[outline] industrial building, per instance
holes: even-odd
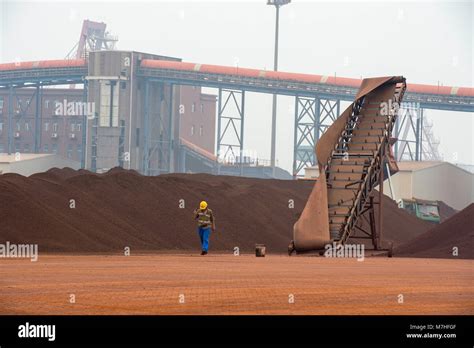
[[[81,161],[81,167],[96,172],[102,172],[117,166],[138,171],[146,175],[176,172],[196,172],[287,179],[301,177],[304,168],[316,164],[313,147],[340,113],[340,102],[353,99],[361,83],[359,79],[284,72],[183,62],[180,58],[129,51],[101,50],[90,52],[83,58],[60,60],[8,63],[0,65],[0,87],[2,100],[2,129],[0,140],[6,153],[54,151]],[[245,158],[245,123],[252,123],[245,113],[245,95],[249,92],[277,94],[294,97],[295,105],[294,124],[293,169],[291,174],[275,165],[275,159]],[[394,134],[398,140],[395,154],[399,160],[410,158],[421,160],[429,158],[424,143],[431,138],[424,131],[422,109],[432,109],[471,112],[474,104],[470,88],[408,84],[402,108],[416,112],[406,114],[395,123]],[[68,121],[54,122],[56,116],[43,110],[41,95],[51,93],[49,86],[60,86],[83,85],[81,103],[77,92],[66,91],[74,101],[70,113],[68,101],[59,110]],[[41,98],[29,98],[31,106],[38,104],[26,124],[21,109],[17,116],[15,100],[25,89]],[[201,87],[218,89],[217,100],[210,96],[197,92]],[[26,135],[34,127],[34,141]],[[51,135],[43,129],[54,127]],[[52,120],[43,120],[43,113]],[[273,144],[275,140],[273,135],[268,143]],[[412,130],[415,139],[408,138]],[[51,99],[61,100],[59,95]],[[82,125],[77,122],[82,117]]]
[[[168,171],[171,164],[174,171],[185,171],[176,167],[180,163],[184,163],[186,153],[204,153],[209,159],[215,152],[216,96],[202,93],[200,86],[173,86],[175,113],[172,118],[175,135],[171,139],[167,134],[170,92],[171,87],[158,84],[149,84],[148,96],[151,107],[146,117],[150,125],[148,143],[144,142],[144,115],[145,109],[141,108],[145,97],[145,86],[134,77],[134,70],[128,65],[133,63],[136,67],[141,58],[163,59],[168,57],[156,56],[133,52],[112,51],[90,53],[90,73],[87,77],[86,88],[20,88],[14,89],[11,108],[13,116],[13,141],[9,152],[25,154],[32,153],[57,154],[66,159],[77,162],[73,167],[82,165],[94,171],[102,172],[116,166],[137,170],[152,175]],[[9,149],[8,137],[9,91],[5,89],[0,89],[0,153],[7,153]],[[179,158],[176,150],[176,155],[169,156],[170,151],[162,151],[165,142],[171,146],[171,151],[183,147],[187,149]],[[187,171],[200,171],[200,163],[196,163],[194,167],[189,167]],[[143,159],[147,157],[150,164],[145,168]],[[143,151],[143,146],[148,146],[148,157]],[[86,153],[83,155],[83,144],[86,144]],[[86,121],[88,126],[86,135],[84,124]],[[59,161],[53,166],[61,166]],[[210,171],[203,167],[201,171]],[[192,164],[192,157],[187,161]],[[89,134],[89,142],[85,139]],[[155,151],[158,146],[161,150]]]
[[[14,101],[12,106],[13,114],[13,152],[26,154],[33,153],[58,154],[68,159],[80,162],[82,157],[82,136],[83,124],[82,113],[77,116],[73,113],[64,115],[59,107],[63,108],[65,104],[81,102],[83,93],[82,89],[50,88],[41,89],[41,96],[37,98],[37,90],[33,88],[23,88],[15,90]],[[0,153],[8,152],[8,91],[0,90]],[[38,142],[35,141],[35,132],[38,132]],[[35,123],[38,109],[38,124]]]
[[[11,153],[52,153],[80,163],[80,167],[101,173],[118,166],[148,175],[176,172],[202,172],[229,175],[291,179],[292,175],[279,167],[272,169],[266,162],[239,156],[238,151],[242,151],[243,142],[236,144],[228,143],[229,134],[241,119],[233,116],[223,116],[225,105],[219,104],[219,120],[216,113],[217,100],[215,95],[202,93],[200,85],[180,81],[166,80],[153,75],[156,69],[145,70],[142,61],[152,62],[159,61],[180,62],[179,58],[128,51],[112,50],[89,52],[86,60],[51,61],[51,75],[61,74],[61,80],[55,79],[48,83],[22,84],[14,88],[0,89],[0,152]],[[220,89],[220,95],[227,93],[228,100],[235,99],[236,91]],[[217,152],[225,148],[226,159],[218,160]],[[240,140],[244,129],[240,129],[236,137]],[[31,68],[39,67],[40,62],[33,62]],[[221,119],[227,119],[228,123],[221,126]],[[49,83],[60,88],[49,87]],[[74,88],[83,85],[82,89]]]
[[[403,161],[398,163],[399,171],[388,180],[384,181],[384,192],[395,200],[415,198],[425,200],[435,200],[442,201],[457,210],[461,210],[470,204],[474,202],[474,174],[455,165],[448,162],[434,161]]]

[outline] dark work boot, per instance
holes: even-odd
[[[206,251],[202,251],[201,255],[206,255],[209,253]]]

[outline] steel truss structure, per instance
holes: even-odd
[[[219,88],[218,105],[218,116],[217,139],[217,150],[218,160],[242,164],[243,160],[244,128],[245,92],[246,91],[223,89]]]
[[[413,106],[410,104],[405,104],[399,111],[399,115],[395,127],[395,136],[398,140],[395,146],[394,154],[397,161],[406,160],[416,161],[420,160],[421,156],[422,123],[423,121],[423,109],[418,106],[420,105]]]
[[[331,124],[336,120],[340,113],[340,100],[321,99],[317,97],[312,98],[296,96],[295,101],[294,147],[293,166],[293,177],[303,176],[303,168],[315,165],[316,161],[314,153],[314,148],[320,137]]]
[[[66,59],[74,59],[87,58],[89,51],[108,50],[114,50],[117,42],[118,38],[109,34],[106,30],[106,24],[88,20],[84,20],[79,40],[66,56]]]
[[[83,66],[57,67],[51,67],[27,69],[0,71],[0,89],[7,89],[11,87],[15,88],[26,87],[34,87],[39,84],[43,86],[54,85],[82,84],[88,72],[87,64]]]
[[[191,71],[141,67],[138,72],[139,76],[152,77],[164,81],[182,85],[191,85],[218,88],[223,88],[292,96],[302,96],[311,97],[318,96],[321,98],[336,100],[353,101],[358,89],[355,87],[325,84],[323,83],[310,83],[302,81],[297,81],[283,80],[265,77],[258,77],[239,76],[221,73],[212,73],[197,71]],[[467,97],[452,95],[442,95],[426,94],[407,92],[405,95],[405,101],[412,103],[419,103],[422,108],[430,109],[460,111],[465,112],[470,112],[474,111],[474,102],[472,97]]]
[[[411,161],[434,160],[441,160],[438,150],[439,141],[434,136],[432,132],[432,123],[426,118],[424,109],[418,104],[406,103],[402,103],[402,107],[399,112],[399,116],[395,125],[395,136],[398,140],[394,147],[394,153],[397,161],[401,161],[406,160]]]
[[[236,155],[237,148],[242,154],[244,146],[244,114],[245,92],[254,92],[295,96],[295,121],[293,175],[298,177],[304,167],[315,163],[313,151],[315,145],[321,135],[340,113],[340,101],[352,101],[358,88],[346,86],[283,80],[263,76],[259,78],[219,73],[139,67],[137,76],[147,84],[178,85],[189,85],[219,88],[219,98],[217,148],[220,153]],[[407,92],[403,99],[411,105],[416,104],[418,108],[404,109],[407,114],[400,116],[395,129],[395,135],[400,139],[395,148],[396,158],[418,160],[439,158],[436,147],[436,140],[429,131],[430,125],[423,118],[423,110],[428,108],[446,110],[472,112],[474,108],[472,97],[463,97],[452,95],[443,95],[411,93]],[[150,100],[144,102],[145,114],[143,135],[147,150],[143,154],[144,163],[142,170],[150,175],[171,171],[173,140],[171,122],[172,112],[172,96],[160,96],[167,105],[167,112],[160,112],[156,114],[149,108]],[[59,85],[84,84],[84,100],[87,100],[87,82],[85,78],[88,73],[87,61],[84,65],[72,66],[42,66],[0,71],[0,89],[9,89],[9,101],[13,100],[16,88],[31,87],[36,89],[36,94],[40,96],[42,86]],[[13,103],[9,102],[8,148],[11,153],[13,146]],[[35,152],[40,150],[41,138],[40,115],[35,115]],[[86,135],[83,130],[83,157],[86,152]],[[124,151],[118,150],[119,163],[123,162]],[[83,116],[83,129],[86,129],[87,118]],[[94,130],[89,137],[93,145]],[[85,167],[85,156],[82,161],[82,167]],[[41,96],[35,101],[41,103]]]
[[[431,120],[424,114],[423,119],[421,133],[422,134],[421,145],[421,151],[420,160],[432,161],[436,161],[443,160],[442,156],[439,153],[438,147],[440,143],[438,139],[434,136],[432,128],[433,124]]]

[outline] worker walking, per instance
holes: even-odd
[[[211,231],[215,232],[215,221],[212,210],[208,208],[208,205],[206,201],[201,201],[199,208],[194,211],[195,220],[199,221],[198,222],[198,230],[201,243],[201,248],[202,250],[201,255],[205,255],[208,254],[209,243],[209,239]]]

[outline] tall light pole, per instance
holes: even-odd
[[[288,4],[292,1],[290,0],[268,0],[266,5],[271,5],[275,6],[276,10],[276,15],[275,38],[274,63],[274,71],[278,71],[278,50],[279,28],[279,10],[281,6]],[[276,124],[277,102],[277,95],[273,93],[272,116],[272,121],[271,144],[271,158],[272,176],[275,177],[275,164],[276,142]]]

